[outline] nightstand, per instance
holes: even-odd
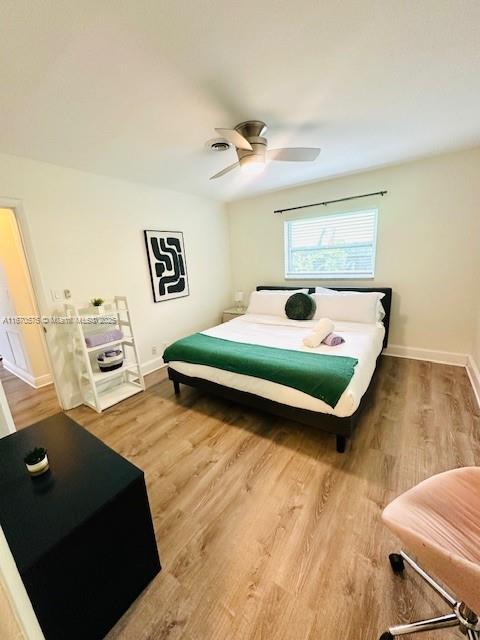
[[[223,311],[222,320],[223,323],[228,321],[245,314],[246,310],[247,309],[238,310],[238,308],[234,307],[230,308]]]

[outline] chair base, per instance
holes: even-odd
[[[452,609],[451,613],[428,619],[391,627],[381,635],[379,640],[388,640],[400,636],[453,627],[459,627],[469,640],[480,640],[480,621],[477,615],[463,603],[458,601],[452,596],[428,574],[411,558],[402,550],[399,554],[391,554],[389,558],[392,569],[396,574],[403,574],[406,562]]]

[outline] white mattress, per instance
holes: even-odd
[[[273,316],[247,314],[202,332],[210,336],[238,342],[323,354],[355,357],[358,361],[352,379],[334,408],[322,401],[298,390],[273,382],[208,366],[175,361],[169,362],[169,367],[187,376],[201,378],[224,386],[251,393],[284,404],[313,411],[344,417],[352,415],[358,407],[361,399],[367,389],[375,368],[376,360],[382,349],[385,330],[382,323],[371,324],[335,322],[335,331],[345,339],[345,343],[336,347],[321,346],[313,349],[304,346],[302,340],[309,332],[316,321],[296,321]]]

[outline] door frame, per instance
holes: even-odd
[[[3,588],[5,594],[8,601],[10,611],[6,611],[2,610],[2,615],[10,615],[14,616],[24,639],[27,640],[45,640],[45,638],[23,582],[19,573],[9,546],[4,533],[0,526],[0,584]]]
[[[36,312],[40,315],[49,308],[47,301],[46,291],[38,264],[35,255],[31,234],[22,201],[16,198],[0,196],[0,208],[9,209],[11,210],[15,218],[30,280]],[[49,342],[43,329],[40,333],[43,342],[54,386],[60,407],[63,411],[67,405],[65,399],[62,394],[62,387],[59,383],[54,365],[53,364]]]
[[[4,436],[15,432],[16,428],[12,417],[10,409],[3,387],[2,383],[0,381],[0,438]]]
[[[3,531],[0,526],[0,580],[18,623],[23,636],[27,640],[45,640],[29,598]],[[36,259],[30,232],[22,201],[18,199],[0,196],[0,207],[11,210],[15,218],[30,280],[34,303],[37,313],[48,309],[42,278]],[[65,406],[62,397],[51,355],[49,344],[44,331],[40,331],[45,348],[55,390],[61,409]],[[13,421],[8,427],[16,431]]]

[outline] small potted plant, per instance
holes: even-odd
[[[100,298],[93,298],[90,302],[94,309],[98,316],[99,315],[104,315],[105,311],[104,304],[104,299]]]
[[[37,476],[42,474],[49,470],[49,465],[47,453],[46,449],[42,447],[37,447],[30,451],[24,458],[24,462],[28,471],[31,476]]]

